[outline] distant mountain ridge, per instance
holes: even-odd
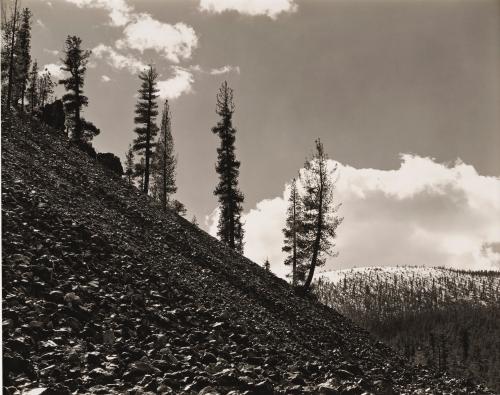
[[[412,362],[451,372],[456,375],[481,379],[500,392],[500,271],[467,271],[436,267],[402,267],[365,267],[320,273],[316,291],[323,303],[336,309],[360,325],[377,335],[379,339],[397,348]]]

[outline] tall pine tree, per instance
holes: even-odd
[[[63,97],[63,101],[71,137],[74,142],[79,144],[88,143],[100,132],[92,123],[85,120],[82,116],[83,107],[88,106],[88,99],[83,93],[84,78],[91,51],[81,49],[82,40],[76,36],[68,36],[65,42],[63,65],[61,69],[69,74],[68,78],[59,81],[65,88],[67,92]]]
[[[177,191],[175,170],[177,161],[174,155],[174,144],[171,129],[171,118],[168,100],[165,100],[161,121],[160,132],[156,147],[154,158],[154,185],[157,197],[160,201],[163,209],[166,210],[170,203],[170,195]]]
[[[309,258],[308,273],[304,283],[304,288],[307,292],[311,284],[316,267],[324,265],[326,256],[337,256],[331,250],[336,246],[333,242],[336,236],[336,229],[341,223],[343,219],[336,214],[341,204],[335,205],[333,199],[333,193],[335,186],[335,177],[338,170],[336,164],[331,172],[328,168],[328,157],[324,150],[323,145],[318,138],[316,141],[316,151],[312,158],[306,162],[304,171],[301,174],[301,181],[305,190],[305,194],[302,200],[304,209],[304,217],[303,222],[306,246],[305,251]]]
[[[158,128],[155,123],[158,113],[156,100],[158,97],[157,81],[158,74],[151,64],[149,68],[143,71],[138,75],[141,82],[141,86],[138,92],[139,96],[135,111],[136,115],[134,121],[138,126],[134,129],[137,136],[133,143],[133,147],[134,151],[139,152],[144,155],[144,165],[143,190],[147,195],[149,190],[150,172],[153,150],[155,144],[154,140],[158,132]]]
[[[18,0],[15,0],[10,19],[6,21],[3,27],[3,33],[4,37],[2,51],[2,69],[6,70],[5,76],[7,88],[6,106],[9,110],[11,105],[15,81],[15,63],[16,41],[19,24],[20,14],[18,8]],[[4,77],[3,73],[1,77]]]
[[[31,48],[31,12],[29,8],[25,8],[21,15],[19,28],[17,32],[17,37],[15,45],[15,88],[13,91],[13,102],[17,104],[20,99],[21,102],[21,110],[24,111],[24,105],[26,90],[28,82],[31,60],[31,56],[30,52]]]
[[[129,147],[126,153],[125,162],[125,176],[129,184],[131,185],[133,184],[134,172],[134,152],[131,144]]]
[[[36,59],[32,65],[31,70],[29,74],[29,84],[27,90],[27,96],[29,103],[30,112],[32,116],[33,116],[38,106],[38,97],[39,99],[38,92],[39,86],[38,65]]]
[[[283,264],[292,266],[292,283],[295,287],[299,282],[303,282],[305,278],[306,265],[305,261],[306,253],[306,240],[304,237],[303,214],[303,210],[301,198],[297,187],[296,180],[294,177],[290,189],[289,205],[287,211],[285,228],[283,229],[284,239],[284,245],[281,251],[288,253]]]
[[[216,112],[221,118],[215,127],[212,128],[212,132],[220,137],[220,146],[217,150],[218,156],[218,160],[216,166],[216,170],[219,175],[219,183],[213,193],[218,197],[220,214],[218,226],[218,237],[231,248],[239,252],[243,253],[243,235],[244,233],[241,221],[242,204],[244,200],[244,196],[238,188],[238,179],[240,162],[236,160],[235,151],[235,138],[236,130],[232,125],[232,116],[235,109],[233,99],[233,91],[228,85],[226,81],[223,82],[216,97]]]

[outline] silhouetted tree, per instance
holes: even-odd
[[[65,42],[63,65],[61,69],[69,74],[68,78],[60,80],[59,84],[63,84],[67,92],[63,97],[64,106],[65,108],[67,121],[71,135],[71,139],[80,145],[88,143],[101,131],[91,123],[85,120],[82,116],[83,107],[88,106],[88,98],[83,94],[84,78],[91,51],[81,49],[82,40],[76,36],[68,36]]]
[[[21,110],[24,111],[24,101],[29,75],[31,60],[31,56],[30,52],[31,48],[31,12],[29,8],[25,8],[22,12],[20,21],[20,25],[17,34],[17,38],[15,44],[15,89],[13,89],[14,99],[14,103],[18,103],[19,99],[21,100]]]
[[[2,52],[2,59],[5,59],[5,63],[1,65],[6,70],[7,90],[6,106],[9,110],[11,105],[14,86],[15,72],[15,62],[16,40],[19,27],[19,22],[20,16],[18,8],[18,0],[15,0],[10,19],[6,21],[3,27],[3,32],[4,36]]]
[[[147,194],[149,190],[149,182],[151,161],[154,145],[154,140],[157,134],[158,128],[155,123],[156,117],[158,114],[156,100],[158,96],[157,82],[156,82],[158,75],[155,69],[150,64],[149,68],[143,71],[138,75],[141,82],[141,86],[138,92],[139,96],[135,111],[136,115],[134,121],[138,126],[134,129],[137,136],[133,143],[134,151],[144,154],[144,174],[143,191]]]
[[[292,266],[292,285],[297,285],[298,281],[303,281],[306,269],[304,259],[306,257],[303,220],[303,211],[301,199],[297,187],[295,178],[294,178],[290,188],[289,207],[288,205],[285,227],[282,231],[284,235],[284,246],[282,247],[282,251],[288,253],[283,264]]]
[[[191,220],[191,223],[196,226],[198,226],[198,224],[199,226],[198,221],[195,215],[194,214]]]
[[[129,184],[131,185],[133,184],[134,172],[134,153],[133,149],[131,145],[129,145],[129,148],[126,154],[125,161],[125,175]]]
[[[184,217],[187,211],[183,203],[176,199],[175,199],[171,202],[170,206],[176,213]]]
[[[166,210],[170,203],[170,195],[176,192],[177,189],[175,180],[176,174],[175,175],[176,160],[174,153],[174,144],[171,129],[171,119],[168,100],[165,100],[162,116],[159,137],[156,145],[156,149],[154,157],[154,186],[163,209]]]
[[[266,271],[270,271],[270,263],[268,258],[267,257],[264,263],[264,268]]]
[[[33,116],[38,105],[38,78],[39,80],[38,71],[38,67],[36,59],[32,65],[31,70],[29,74],[29,84],[27,90],[27,94],[29,102],[30,111]]]
[[[38,87],[39,101],[39,106],[44,107],[51,97],[54,92],[54,88],[55,84],[52,79],[51,74],[49,70],[45,69],[44,73],[39,77],[38,81],[39,89]]]
[[[337,171],[337,164],[330,172],[328,168],[328,158],[321,142],[318,138],[316,141],[316,151],[312,158],[305,163],[305,168],[301,175],[301,180],[305,190],[305,194],[302,200],[304,209],[304,232],[308,244],[307,251],[310,257],[309,271],[304,284],[305,291],[310,287],[314,275],[315,267],[322,266],[325,262],[325,255],[334,256],[339,254],[331,252],[334,247],[333,240],[336,236],[336,229],[342,223],[343,218],[337,216],[336,214],[340,206],[333,203],[333,192],[335,185],[335,180],[332,179]]]
[[[141,191],[145,190],[144,189],[144,182],[145,166],[145,162],[144,157],[141,157],[139,162],[134,164],[134,179],[138,179],[138,186]]]
[[[244,200],[244,196],[238,188],[238,179],[240,162],[236,160],[235,153],[235,138],[236,130],[232,125],[232,115],[235,109],[233,101],[233,91],[228,85],[225,80],[216,97],[216,112],[221,118],[215,127],[212,128],[212,132],[220,137],[220,146],[217,150],[218,156],[218,160],[216,166],[216,170],[219,175],[219,183],[213,193],[218,197],[220,213],[217,233],[221,241],[225,243],[231,248],[243,253],[243,237],[244,233],[241,221],[242,204]]]

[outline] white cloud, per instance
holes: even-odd
[[[46,27],[46,26],[41,19],[37,19],[36,22],[36,24],[42,28],[43,29],[47,28]]]
[[[216,13],[220,13],[226,11],[236,11],[240,13],[254,16],[257,15],[265,15],[273,19],[277,18],[279,14],[288,12],[289,13],[297,11],[297,6],[293,0],[211,0],[200,0],[199,6],[200,10]]]
[[[115,26],[123,26],[127,24],[131,19],[133,14],[132,11],[133,9],[127,4],[125,0],[65,0],[68,2],[76,5],[81,8],[85,7],[90,8],[103,9],[108,11],[111,20],[111,24]]]
[[[154,19],[148,14],[143,13],[135,16],[134,21],[128,24],[124,30],[124,38],[117,41],[117,48],[128,48],[138,50],[142,53],[146,50],[151,49],[156,51],[171,61],[177,63],[182,59],[190,59],[193,49],[197,47],[198,39],[196,34],[193,28],[183,23],[177,23],[174,25],[163,23]]]
[[[43,51],[45,52],[53,55],[56,56],[60,53],[59,52],[58,50],[50,50],[46,48],[44,48]]]
[[[66,76],[65,75],[65,71],[61,70],[62,65],[60,64],[51,63],[45,65],[40,69],[39,73],[40,75],[44,73],[46,69],[50,72],[51,76],[55,79],[61,79]]]
[[[240,74],[240,70],[239,66],[237,66],[225,65],[225,66],[218,68],[211,69],[209,73],[212,75],[218,75],[233,72],[237,72],[235,73]]]
[[[440,266],[474,269],[500,269],[500,178],[479,175],[473,167],[458,161],[453,165],[439,164],[434,159],[402,154],[401,168],[394,170],[359,169],[339,164],[340,177],[337,183],[336,193],[337,201],[343,204],[339,213],[345,220],[338,230],[337,246],[340,253],[339,257],[331,259],[322,270],[353,267],[411,265]],[[245,254],[259,264],[268,256],[274,272],[283,277],[289,269],[283,265],[282,237],[288,192],[285,187],[284,196],[260,201],[255,208],[244,215],[246,237]],[[217,213],[213,212],[208,219],[211,234],[215,234]]]
[[[102,75],[101,77],[101,81],[104,82],[110,82],[111,80],[111,78],[106,75]]]
[[[183,94],[188,93],[192,91],[192,85],[194,81],[193,74],[189,70],[179,67],[174,67],[174,75],[172,78],[165,80],[160,80],[157,85],[159,90],[159,94],[161,98],[166,99],[175,99],[179,97]]]
[[[94,48],[93,47],[92,53],[98,58],[102,58],[106,60],[109,65],[117,69],[126,69],[132,73],[137,73],[145,69],[147,65],[138,59],[130,55],[124,55],[119,53],[108,45],[100,44]]]

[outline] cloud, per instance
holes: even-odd
[[[209,73],[212,75],[218,75],[227,73],[235,71],[237,74],[240,74],[240,70],[239,66],[237,66],[225,65],[225,66],[218,68],[211,69]]]
[[[102,75],[101,77],[101,81],[106,82],[110,82],[111,80],[111,78],[106,75]]]
[[[193,28],[183,23],[177,23],[174,25],[163,23],[154,19],[148,14],[143,13],[136,15],[134,21],[128,24],[123,31],[125,37],[116,42],[117,47],[121,49],[128,48],[140,51],[141,53],[149,49],[156,51],[172,62],[177,63],[182,59],[190,59],[193,49],[197,48],[198,38]]]
[[[396,170],[358,169],[345,165],[339,164],[340,177],[335,192],[337,200],[343,204],[339,213],[345,220],[338,230],[337,248],[340,252],[339,257],[330,259],[322,270],[369,266],[420,265],[431,266],[442,266],[469,269],[500,269],[500,178],[479,175],[473,167],[458,161],[452,165],[437,163],[434,159],[402,154],[400,168]],[[288,186],[284,186],[283,196],[263,200],[243,216],[246,234],[245,255],[260,264],[268,256],[274,272],[283,277],[289,269],[283,265],[282,232],[287,204]],[[213,212],[207,219],[211,235],[215,234],[217,213]],[[336,162],[330,161],[330,167]]]
[[[119,53],[111,47],[103,44],[100,44],[94,48],[93,48],[92,52],[97,58],[101,58],[106,60],[108,64],[114,68],[119,69],[126,69],[132,73],[137,73],[145,69],[147,65],[138,59],[130,55],[124,55]]]
[[[65,0],[68,2],[76,5],[81,8],[87,7],[88,8],[103,9],[107,11],[111,20],[111,24],[115,26],[123,26],[127,24],[131,19],[133,15],[132,11],[133,9],[127,4],[125,0]]]
[[[275,0],[271,1],[267,0],[200,0],[199,8],[200,10],[215,13],[220,13],[226,11],[236,11],[240,13],[254,16],[257,15],[265,15],[275,20],[281,13],[291,13],[297,11],[297,6],[293,0]]]
[[[53,78],[57,79],[61,79],[66,76],[63,70],[61,70],[62,65],[58,63],[58,64],[54,63],[50,63],[45,65],[39,70],[39,75],[41,75],[46,71],[44,70],[48,70]]]
[[[161,98],[166,99],[175,99],[179,97],[183,94],[188,93],[192,91],[192,85],[194,81],[193,74],[189,70],[179,67],[173,67],[174,71],[174,75],[172,78],[165,80],[160,80],[157,85],[159,90],[159,94]]]
[[[56,56],[60,53],[59,52],[58,50],[50,50],[46,48],[44,48],[43,51],[44,52],[51,54],[55,56]]]
[[[41,19],[36,19],[36,24],[42,28],[42,29],[46,29],[46,26]]]

